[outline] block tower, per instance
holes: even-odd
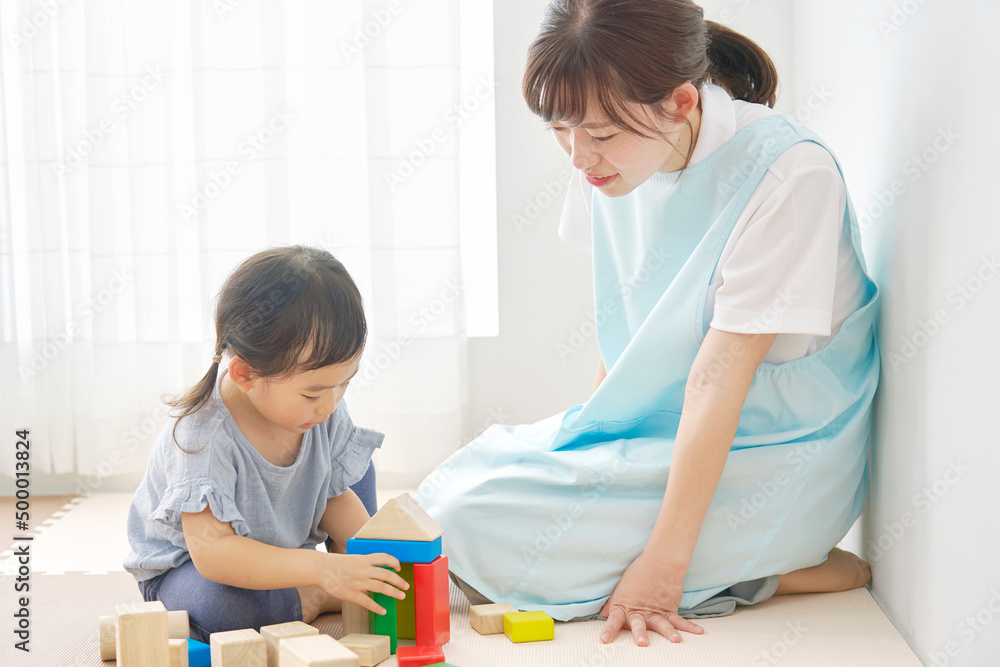
[[[396,654],[397,638],[414,639],[417,646],[400,650],[400,659],[413,648],[438,649],[450,640],[448,566],[447,557],[442,555],[442,530],[408,493],[389,500],[347,544],[347,554],[387,553],[398,559],[401,565],[400,574],[410,585],[403,600],[376,593],[372,596],[388,613],[381,616],[345,602],[343,616],[345,633],[365,633],[389,636],[392,654]]]

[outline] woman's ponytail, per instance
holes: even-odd
[[[708,45],[707,53],[710,64],[707,74],[709,80],[727,91],[732,98],[765,105],[773,108],[776,100],[778,77],[774,63],[764,50],[755,42],[741,34],[713,21],[706,20]]]

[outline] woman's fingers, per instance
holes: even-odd
[[[700,626],[687,619],[685,619],[678,613],[675,612],[667,614],[667,620],[674,628],[695,634],[702,634],[705,630]]]
[[[623,608],[619,606],[615,606],[611,608],[608,618],[603,627],[600,634],[600,638],[603,643],[611,643],[617,635],[620,630],[625,626],[626,621],[625,612]]]
[[[646,621],[643,615],[639,613],[633,613],[630,618],[630,625],[633,636],[637,645],[640,646],[648,646],[648,637],[646,631]]]
[[[658,614],[651,616],[648,622],[649,629],[654,631],[663,636],[672,642],[680,642],[681,638],[678,632],[668,619]]]

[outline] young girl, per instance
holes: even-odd
[[[328,537],[341,548],[369,518],[369,511],[351,488],[353,484],[375,505],[370,459],[383,434],[353,425],[342,399],[350,380],[357,371],[367,332],[359,290],[341,263],[324,250],[297,246],[267,250],[245,260],[223,284],[216,308],[216,347],[210,370],[194,388],[171,404],[180,413],[164,426],[129,511],[128,532],[132,550],[123,565],[136,577],[145,601],[161,600],[169,610],[188,610],[193,636],[207,642],[210,633],[298,620],[309,622],[326,611],[339,611],[341,600],[350,600],[381,614],[386,611],[367,595],[368,590],[403,598],[407,583],[384,565],[399,570],[399,561],[387,555],[359,556],[317,551],[314,547]]]
[[[494,427],[443,464],[418,490],[425,506],[447,532],[449,564],[470,597],[546,611],[557,619],[605,617],[600,639],[610,641],[625,627],[644,646],[649,629],[680,642],[678,631],[702,632],[688,617],[718,616],[778,593],[850,590],[871,580],[867,562],[835,548],[866,504],[870,410],[880,365],[873,324],[879,295],[864,266],[857,221],[836,159],[817,136],[787,116],[772,111],[778,77],[768,55],[747,38],[707,20],[691,0],[555,0],[529,52],[522,90],[529,106],[547,125],[581,174],[568,198],[560,231],[564,239],[592,252],[600,364],[596,389],[587,403],[530,426]]]

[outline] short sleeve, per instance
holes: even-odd
[[[719,330],[741,333],[776,333],[827,336],[831,334],[839,244],[846,201],[846,190],[840,173],[828,152],[815,144],[798,144],[776,160],[774,173],[768,175],[778,179],[777,187],[759,197],[757,192],[747,208],[750,217],[720,268],[722,283],[716,293],[711,326]],[[779,160],[794,167],[784,171]]]
[[[368,470],[375,450],[381,446],[385,436],[377,430],[356,426],[352,421],[345,402],[342,401],[335,412],[336,418],[328,422],[331,442],[331,473],[327,494],[328,498],[339,496],[354,484],[361,480]]]
[[[581,171],[574,170],[568,185],[567,193],[561,215],[558,233],[561,239],[569,245],[587,254],[592,254],[591,205],[591,199],[593,192],[593,186],[586,182]]]
[[[181,532],[181,513],[198,513],[208,507],[216,519],[224,523],[230,523],[238,536],[247,536],[250,532],[245,519],[237,508],[235,501],[230,495],[220,490],[218,482],[208,478],[195,478],[168,486],[154,512],[150,515],[149,520]]]

